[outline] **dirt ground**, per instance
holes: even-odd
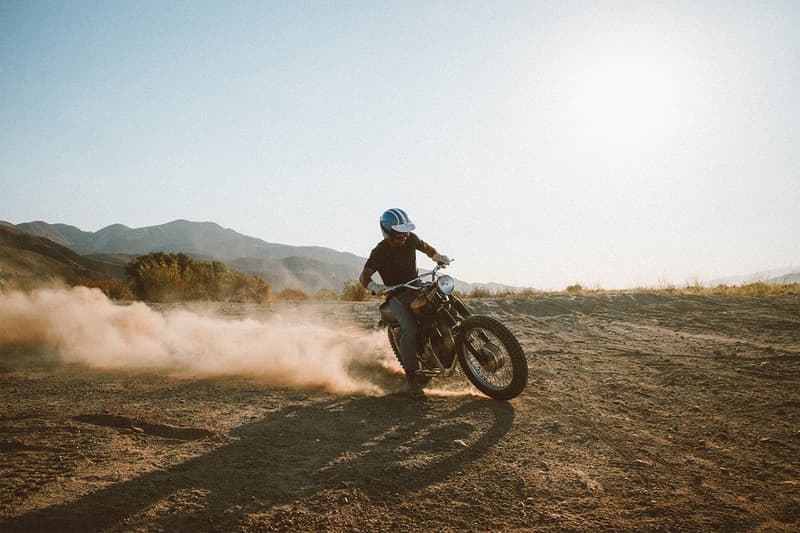
[[[191,378],[158,373],[95,369],[45,354],[3,347],[0,393],[0,531],[408,531],[618,530],[635,531],[800,531],[800,297],[748,298],[625,294],[470,301],[473,311],[500,319],[518,336],[529,360],[530,376],[526,392],[507,404],[470,392],[431,390],[423,402],[400,395],[335,394],[321,390],[277,387],[250,377]],[[337,303],[324,308],[333,320],[367,329],[375,326],[375,304]],[[248,314],[251,307],[229,313]]]

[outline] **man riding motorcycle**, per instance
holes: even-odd
[[[372,250],[359,279],[360,284],[377,295],[383,294],[387,285],[392,286],[405,283],[417,277],[416,250],[421,251],[440,265],[448,265],[451,260],[446,256],[438,253],[434,247],[420,239],[413,231],[415,226],[403,209],[393,208],[385,211],[380,218],[380,227],[384,238]],[[409,306],[415,295],[415,291],[403,287],[393,293],[389,299],[390,309],[401,325],[400,349],[403,367],[413,392],[421,392],[415,375],[417,363],[416,346],[417,322]],[[379,273],[384,284],[378,283],[371,279],[375,272]]]

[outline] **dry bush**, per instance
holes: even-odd
[[[70,285],[79,285],[91,288],[98,288],[109,298],[113,300],[133,300],[135,296],[131,285],[122,281],[115,279],[84,279],[70,280]]]
[[[678,295],[710,295],[740,297],[765,297],[800,294],[800,283],[781,285],[758,282],[740,286],[719,285],[715,287],[706,287],[699,281],[694,281],[683,287],[677,287],[670,284],[662,283],[657,287],[640,287],[618,290],[605,290],[601,288],[588,289],[577,283],[569,286],[563,291],[539,291],[532,289],[527,289],[520,291],[505,291],[493,292],[483,289],[475,289],[468,293],[456,293],[457,296],[463,299],[478,298],[530,298],[551,295],[567,294],[574,295],[600,295],[634,293]]]
[[[545,292],[531,288],[527,288],[519,290],[515,290],[509,289],[497,291],[491,291],[484,288],[477,287],[466,293],[456,291],[455,294],[458,298],[465,299],[496,298],[528,298],[545,295]]]
[[[136,298],[149,301],[194,301],[198,300],[251,302],[262,303],[270,301],[271,287],[263,279],[234,270],[217,261],[208,262],[196,261],[184,254],[166,254],[161,251],[138,257],[125,268]]]
[[[313,298],[314,300],[323,301],[334,301],[338,299],[337,295],[329,289],[323,288],[316,293]]]
[[[9,275],[3,274],[0,278],[0,292],[9,292],[13,291],[28,292],[42,288],[50,287],[65,283],[61,279],[54,276],[33,276],[29,277]]]
[[[357,281],[351,281],[345,283],[343,291],[341,296],[341,300],[346,301],[365,301],[372,295]]]
[[[567,286],[566,289],[565,289],[567,293],[574,294],[578,294],[584,292],[584,288],[580,284],[576,283],[575,284]]]
[[[759,297],[793,294],[800,294],[800,283],[785,285],[769,284],[762,282],[756,282],[740,286],[719,286],[711,289],[712,294],[720,294],[732,296]]]
[[[472,290],[464,296],[467,298],[489,298],[497,295],[496,294],[486,289],[477,287],[472,289]]]
[[[287,288],[279,292],[277,296],[279,300],[284,301],[304,301],[309,299],[309,295],[300,290],[289,288]]]
[[[784,285],[776,284],[769,284],[762,282],[757,282],[739,286],[718,285],[714,287],[710,287],[704,286],[701,282],[695,281],[681,288],[677,288],[673,286],[653,289],[651,288],[637,288],[627,292],[642,292],[659,294],[682,295],[691,295],[743,297],[765,297],[800,294],[800,283]],[[625,292],[627,291],[615,291],[618,292]]]

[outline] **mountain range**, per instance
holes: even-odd
[[[92,279],[109,278],[124,279],[124,266],[138,256],[153,252],[184,253],[198,260],[213,260],[220,261],[237,270],[263,278],[277,291],[292,287],[313,295],[324,288],[340,294],[345,284],[358,278],[366,258],[324,247],[294,246],[269,242],[224,228],[214,222],[193,222],[185,220],[177,220],[161,225],[137,228],[114,224],[95,232],[84,231],[71,225],[39,221],[16,224],[0,221],[0,275],[27,275],[43,277],[54,276],[64,279],[88,278]],[[774,270],[713,280],[710,284],[736,285],[758,281],[777,284],[800,283],[800,266]],[[519,288],[495,283],[468,283],[456,280],[456,289],[465,293],[477,289],[493,292],[502,292]]]
[[[198,260],[218,260],[237,270],[262,277],[275,289],[294,288],[313,294],[324,288],[339,293],[346,282],[357,279],[366,259],[347,253],[321,247],[300,247],[266,242],[260,239],[243,235],[212,222],[195,222],[178,220],[161,225],[133,229],[117,223],[95,232],[84,231],[74,226],[36,221],[16,225],[0,220],[0,226],[13,228],[59,245],[90,261],[122,268],[135,257],[153,252],[184,253]]]
[[[0,227],[10,228],[36,237],[40,247],[49,242],[49,252],[60,257],[66,256],[68,251],[74,254],[68,261],[76,265],[81,261],[89,261],[101,272],[115,273],[115,277],[122,277],[125,265],[136,257],[153,252],[184,253],[198,260],[218,260],[237,270],[262,277],[276,290],[292,287],[313,295],[324,288],[339,294],[346,283],[357,279],[367,258],[322,247],[294,246],[269,242],[241,234],[212,222],[194,222],[183,220],[176,220],[162,225],[138,228],[131,228],[117,223],[95,232],[84,231],[74,226],[39,221],[16,224],[0,221]],[[475,288],[488,288],[495,290],[512,287],[495,284],[471,284],[458,281],[457,288],[462,291],[469,291]],[[18,234],[8,235],[4,232],[4,239],[19,246],[23,239]],[[27,245],[28,252],[36,246]]]

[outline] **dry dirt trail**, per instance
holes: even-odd
[[[800,297],[746,298],[627,294],[623,295],[471,300],[472,310],[499,318],[520,338],[532,372],[525,393],[506,404],[458,388],[433,391],[423,403],[395,394],[335,393],[313,388],[278,387],[253,377],[179,377],[163,372],[92,368],[18,346],[0,345],[0,531],[406,531],[620,530],[631,531],[800,531]],[[375,303],[298,305],[299,311],[320,314],[343,327],[373,328]],[[218,311],[232,318],[274,312],[249,306],[224,306]]]

